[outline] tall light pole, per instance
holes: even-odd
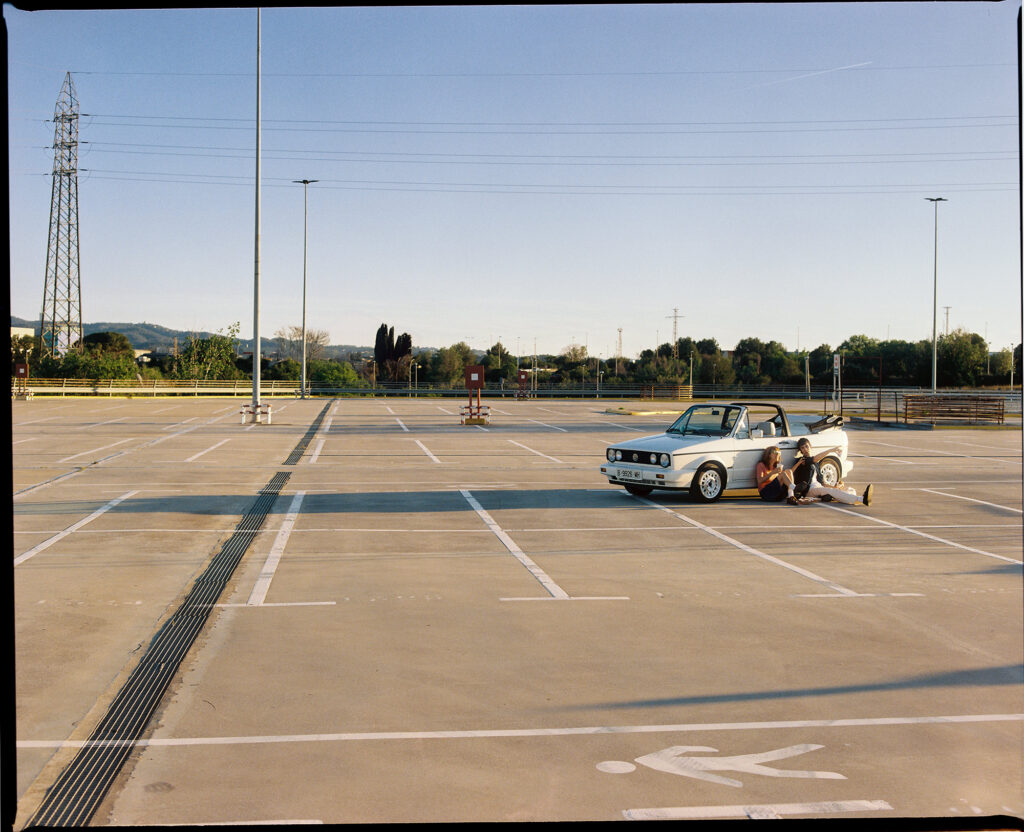
[[[306,289],[307,255],[308,204],[308,185],[320,180],[293,180],[293,184],[304,184],[304,231],[303,254],[303,282],[302,305],[302,336],[301,383],[301,398],[306,399],[307,340],[306,335]]]
[[[261,190],[261,45],[260,11],[257,8],[257,38],[256,119],[257,130],[256,134],[255,205],[254,284],[252,395],[252,404],[255,421],[259,421],[261,363],[260,346],[260,256],[261,208],[260,202]]]
[[[937,391],[937,215],[938,203],[944,201],[949,201],[944,198],[924,198],[928,201],[932,201],[935,207],[934,213],[935,217],[933,287],[933,327],[932,382],[932,392],[934,395]]]

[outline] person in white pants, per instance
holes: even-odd
[[[794,482],[797,483],[797,493],[803,491],[801,498],[807,501],[820,500],[833,500],[851,505],[861,503],[867,507],[871,504],[873,487],[870,483],[867,487],[862,497],[858,497],[856,490],[839,482],[834,488],[823,485],[818,476],[818,463],[827,456],[841,451],[840,447],[831,448],[812,457],[809,439],[801,438],[797,445],[797,458],[791,470]],[[801,483],[807,483],[806,491],[801,487]]]

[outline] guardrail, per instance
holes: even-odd
[[[542,384],[527,393],[530,398],[574,398],[643,400],[664,399],[684,401],[709,399],[778,400],[804,401],[826,412],[858,412],[867,417],[898,419],[905,411],[906,396],[923,395],[928,392],[919,388],[845,388],[839,397],[830,388],[795,386],[752,387],[713,385],[588,385],[562,386]],[[225,380],[113,379],[12,379],[12,396],[93,396],[124,397],[189,396],[250,397],[252,389],[252,379]],[[307,393],[312,396],[367,397],[402,397],[413,396],[466,399],[466,388],[426,384],[412,386],[399,382],[380,382],[374,387],[342,387],[307,381]],[[990,397],[1004,401],[1004,416],[1021,414],[1021,391],[974,390],[970,391],[941,391],[947,399],[962,397]],[[267,397],[299,397],[301,384],[295,380],[265,380],[261,380],[261,395]],[[488,398],[516,398],[519,392],[518,385],[491,382],[481,392]]]

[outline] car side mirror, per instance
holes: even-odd
[[[762,429],[754,428],[756,429],[751,430],[750,435],[751,439],[758,439],[763,438],[764,434]]]

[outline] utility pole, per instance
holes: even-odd
[[[252,404],[255,420],[259,420],[260,396],[261,365],[260,322],[260,281],[261,185],[261,50],[260,10],[257,8],[257,44],[256,55],[257,59],[256,76],[256,127],[255,212],[254,277],[253,348],[252,385]]]
[[[54,154],[50,218],[40,331],[41,355],[51,357],[63,354],[73,348],[82,351],[82,336],[79,257],[77,158],[79,117],[79,104],[70,72],[66,76],[55,107]]]
[[[932,357],[932,394],[934,395],[937,391],[937,337],[936,333],[937,321],[937,215],[938,203],[949,200],[941,198],[924,198],[928,201],[933,202],[935,219],[934,248],[933,295],[933,336],[932,340],[933,344]]]
[[[678,313],[678,308],[674,308],[672,316],[665,316],[673,319],[673,340],[672,344],[673,352],[673,358],[678,360],[678,333],[677,329],[678,319],[686,316],[680,316]]]
[[[302,347],[301,370],[301,398],[305,400],[307,393],[306,389],[307,347],[306,329],[307,247],[308,207],[308,185],[320,180],[293,180],[293,184],[304,184],[304,231],[303,254],[303,282],[302,305]]]
[[[622,347],[622,330],[621,326],[618,330],[617,355],[616,362],[616,374],[621,376]]]

